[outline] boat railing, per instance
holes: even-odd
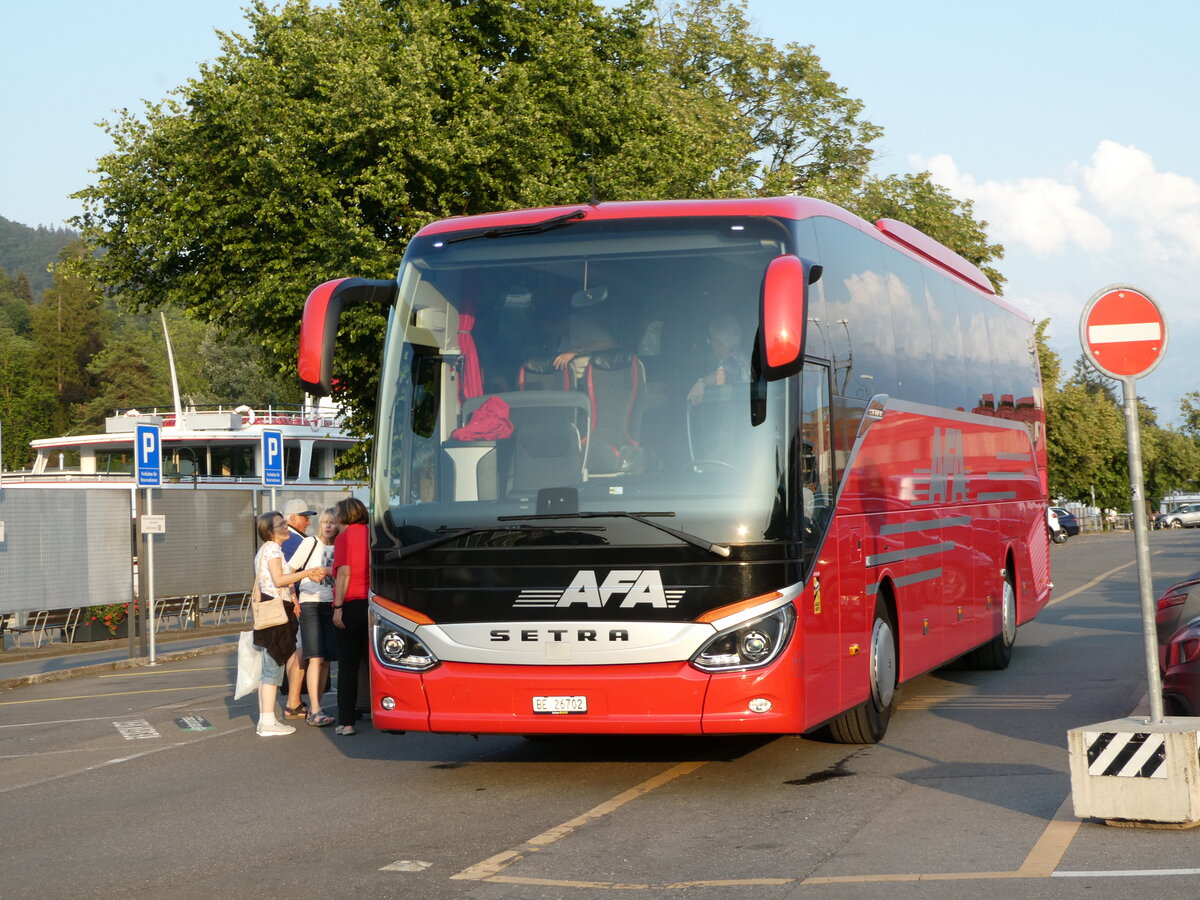
[[[27,470],[16,471],[4,470],[2,474],[3,484],[8,485],[16,483],[66,483],[75,482],[98,483],[127,483],[135,480],[131,472],[106,472],[86,473],[77,468],[53,469],[38,473]],[[175,484],[214,484],[225,485],[248,484],[256,485],[261,484],[261,476],[246,475],[242,476],[198,475],[187,473],[163,472],[162,479],[164,483]],[[310,479],[314,484],[328,479]]]
[[[342,428],[345,417],[338,413],[312,407],[300,406],[280,406],[269,404],[263,407],[218,405],[204,406],[189,406],[184,411],[185,416],[192,414],[235,414],[239,416],[243,427],[255,425],[266,426],[307,426],[314,429],[327,428]],[[153,416],[161,418],[163,427],[173,427],[176,423],[176,410],[172,407],[132,408],[117,409],[114,415],[134,417]]]

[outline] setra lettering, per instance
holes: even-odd
[[[549,628],[547,629],[519,629],[518,641],[528,643],[535,643],[544,641],[555,642],[565,642],[570,629]],[[610,629],[603,638],[596,629],[579,628],[575,631],[574,642],[596,642],[601,639],[610,642],[630,642],[630,635],[628,629],[616,628]],[[514,640],[511,628],[491,629],[489,636],[491,642],[508,642]]]

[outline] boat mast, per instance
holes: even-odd
[[[172,385],[176,427],[182,430],[184,426],[184,418],[171,342],[164,313],[160,310],[160,315],[165,339]]]

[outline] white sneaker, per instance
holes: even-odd
[[[295,733],[296,727],[277,722],[273,724],[264,724],[260,723],[257,727],[256,732],[258,736],[266,736],[289,735]]]

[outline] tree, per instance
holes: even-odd
[[[1121,393],[1115,380],[1103,374],[1096,369],[1082,352],[1075,361],[1069,383],[1081,386],[1091,394],[1105,394],[1114,404]]]
[[[31,440],[48,436],[46,423],[53,417],[55,400],[40,372],[44,360],[35,343],[28,337],[19,334],[9,326],[0,322],[0,422],[3,426],[3,465],[8,469],[23,469],[32,459]]]
[[[17,333],[23,335],[28,335],[32,316],[32,304],[20,294],[18,281],[13,281],[9,279],[2,268],[0,268],[0,324],[6,324]]]
[[[883,218],[896,219],[916,228],[955,251],[970,262],[980,267],[991,281],[997,292],[1001,291],[1006,279],[991,263],[999,261],[1003,254],[1003,246],[989,241],[986,232],[987,222],[975,219],[973,202],[956,200],[945,189],[933,182],[928,171],[918,174],[868,179],[844,201],[845,205],[863,218],[873,221]]]
[[[1127,458],[1124,437],[1124,420],[1122,411],[1104,393],[1094,393],[1078,383],[1069,381],[1062,390],[1047,396],[1047,454],[1050,496],[1081,502],[1092,502],[1093,490],[1096,503],[1102,507],[1127,508],[1129,501]]]
[[[1182,422],[1180,431],[1195,440],[1200,440],[1200,391],[1189,391],[1183,395],[1180,401],[1180,413]]]
[[[98,393],[77,405],[72,417],[81,430],[102,429],[105,418],[120,409],[169,406],[172,395],[164,351],[160,342],[155,342],[150,335],[133,320],[126,320],[116,327],[104,347],[95,354],[87,365],[87,370],[99,386]]]
[[[1041,381],[1044,394],[1048,395],[1057,392],[1061,376],[1061,370],[1062,366],[1061,357],[1049,347],[1048,342],[1049,318],[1035,321],[1035,341],[1037,349]]]
[[[790,44],[782,49],[751,32],[744,3],[721,0],[690,0],[669,6],[658,15],[656,40],[664,54],[666,71],[688,93],[703,96],[730,121],[742,143],[740,161],[730,187],[739,194],[748,186],[763,197],[796,192],[837,200],[848,195],[860,185],[874,156],[870,146],[883,130],[862,118],[863,103],[847,95],[822,66],[812,46]]]
[[[222,329],[236,323],[255,336],[281,373],[294,361],[300,310],[307,290],[337,275],[392,276],[409,237],[431,220],[452,215],[588,201],[755,195],[797,189],[832,198],[854,195],[865,175],[879,129],[862,119],[862,105],[832,81],[809,46],[780,49],[749,32],[742,1],[696,0],[658,15],[647,0],[606,12],[590,0],[344,0],[334,7],[289,0],[274,12],[259,0],[248,9],[246,35],[224,35],[222,55],[165,101],[107,124],[116,149],[98,162],[98,181],[78,194],[86,211],[74,221],[95,251],[78,266],[139,310],[171,305]],[[340,324],[339,395],[362,434],[371,434],[384,316],[373,308],[348,309]],[[979,258],[997,249],[970,231],[970,210],[914,176],[870,193],[915,205],[937,202],[944,233]]]
[[[75,242],[60,253],[60,267],[54,274],[54,287],[46,291],[45,300],[33,310],[31,333],[41,358],[38,377],[45,381],[48,392],[57,398],[57,407],[50,423],[52,433],[64,433],[71,420],[70,407],[90,400],[98,387],[94,375],[88,371],[89,362],[103,345],[109,327],[111,314],[104,306],[103,295],[98,286],[85,275],[70,270],[70,264],[79,262],[88,254],[81,242]]]

